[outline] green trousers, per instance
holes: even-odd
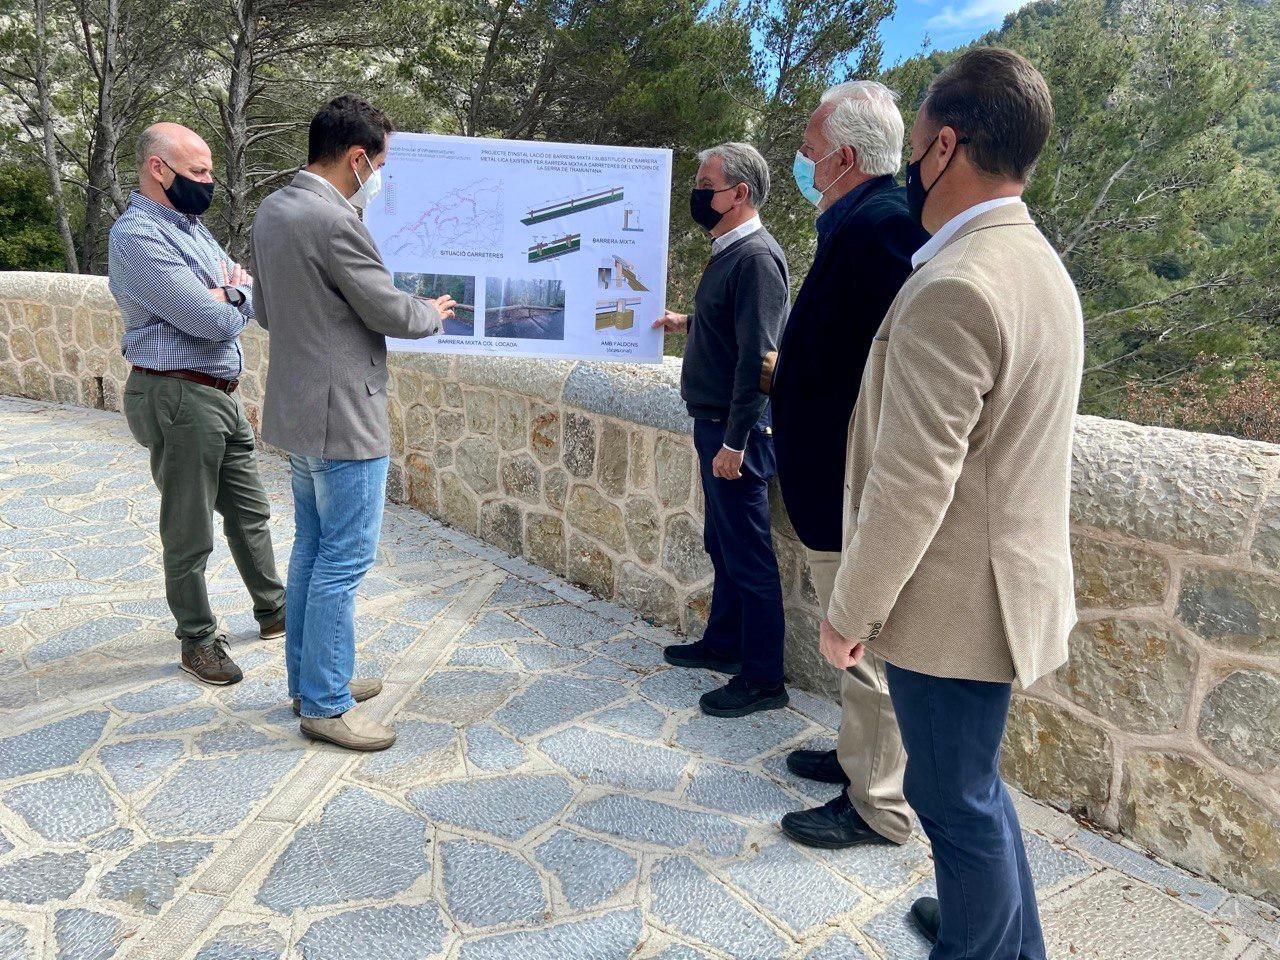
[[[212,639],[218,623],[210,607],[205,579],[206,564],[213,547],[213,511],[222,515],[225,534],[232,557],[253,600],[254,616],[263,626],[278,620],[284,610],[285,590],[277,573],[269,529],[270,507],[258,473],[254,434],[238,399],[219,390],[188,381],[134,372],[127,379],[123,400],[125,416],[134,439],[150,451],[151,472],[160,494],[159,524],[168,603],[177,624],[176,634],[186,648]]]

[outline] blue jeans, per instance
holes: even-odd
[[[708,622],[703,639],[709,649],[726,658],[742,660],[742,678],[756,686],[773,687],[783,684],[783,647],[785,627],[781,582],[772,540],[768,483],[776,471],[772,436],[757,427],[750,432],[739,479],[730,480],[714,477],[711,463],[724,445],[725,423],[706,419],[694,419],[694,443],[699,460],[705,501],[704,544],[715,572]]]
[[[349,688],[355,665],[354,611],[357,588],[375,560],[380,537],[389,458],[353,461],[291,456],[295,515],[295,534],[286,586],[286,662],[290,697],[300,697],[303,717],[335,717],[355,706]]]
[[[1032,879],[1015,810],[999,773],[999,756],[1011,695],[1011,684],[939,678],[887,665],[887,678],[907,754],[904,793],[932,844],[941,920],[939,936],[929,960],[1045,960],[1046,954]]]

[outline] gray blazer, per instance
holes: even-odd
[[[439,333],[442,318],[432,303],[397,290],[359,214],[330,183],[301,171],[291,183],[262,200],[252,230],[254,318],[269,331],[270,352],[261,435],[266,442],[298,455],[350,460],[380,458],[390,453],[386,390],[386,336],[415,339]]]

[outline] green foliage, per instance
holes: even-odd
[[[53,208],[48,195],[48,181],[39,169],[25,163],[4,163],[0,168],[0,270],[62,271],[65,267],[60,240],[54,222]]]

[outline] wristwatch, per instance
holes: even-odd
[[[221,288],[224,292],[226,296],[228,304],[238,308],[243,305],[246,299],[244,293],[236,287],[228,285]]]

